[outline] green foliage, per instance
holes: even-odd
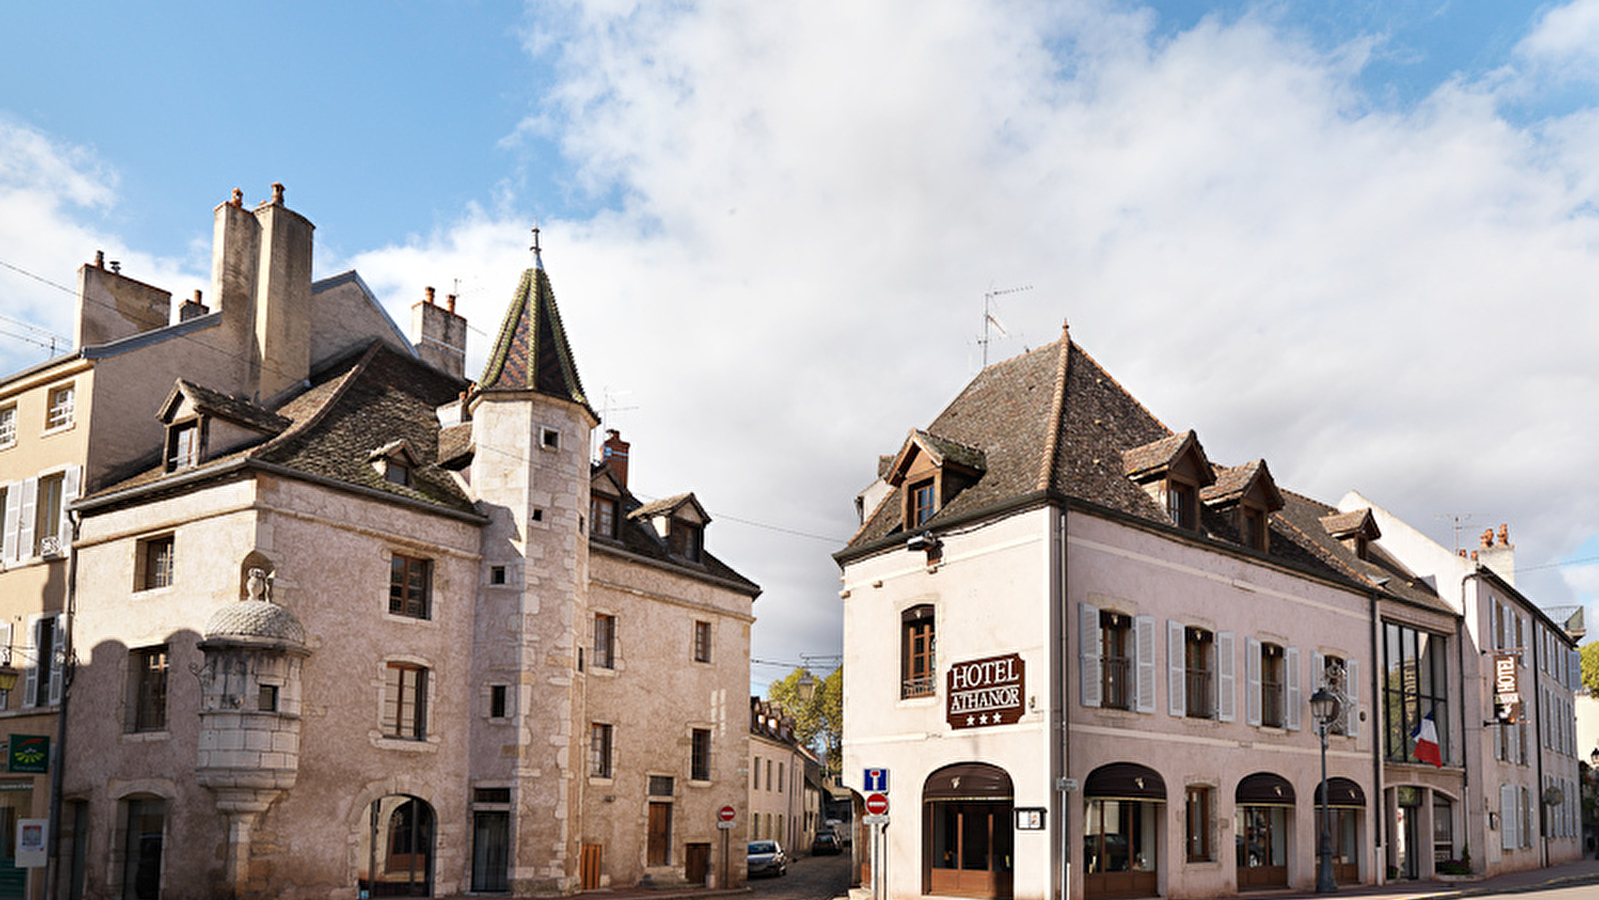
[[[1581,680],[1591,695],[1599,696],[1599,641],[1591,641],[1580,648],[1581,668]]]
[[[841,666],[823,678],[815,678],[814,694],[809,704],[801,700],[799,684],[806,670],[801,666],[784,678],[769,685],[767,699],[779,703],[796,721],[796,732],[799,739],[817,752],[829,772],[838,773],[841,760],[841,748],[843,725],[842,703],[843,689],[843,671]]]

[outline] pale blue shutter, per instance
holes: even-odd
[[[23,708],[31,708],[35,706],[39,673],[39,663],[42,652],[48,652],[48,648],[42,651],[39,646],[39,633],[42,617],[34,616],[29,619],[28,660],[25,667]]]
[[[48,666],[49,678],[49,703],[54,706],[60,703],[63,684],[66,638],[65,615],[59,614],[54,617],[53,641],[48,660],[44,663]]]
[[[58,529],[58,536],[61,552],[65,554],[70,553],[72,533],[70,518],[67,514],[67,507],[77,499],[80,491],[81,467],[72,466],[64,473]]]
[[[1517,793],[1514,785],[1502,785],[1500,789],[1500,807],[1501,845],[1502,849],[1507,850],[1514,849],[1517,845],[1516,825],[1519,819],[1519,812],[1517,808]]]
[[[1157,680],[1155,671],[1156,639],[1155,619],[1151,616],[1138,616],[1134,618],[1135,629],[1135,656],[1137,668],[1137,696],[1135,706],[1137,712],[1154,714],[1156,707]]]
[[[1246,681],[1246,724],[1258,726],[1262,721],[1262,692],[1261,645],[1259,641],[1251,637],[1246,637],[1246,655],[1245,659]]]
[[[23,487],[23,483],[12,483],[6,486],[5,503],[3,513],[3,539],[0,539],[0,560],[11,561],[18,559],[19,534],[18,533]]]
[[[1360,684],[1358,674],[1358,660],[1352,658],[1345,660],[1346,676],[1346,696],[1349,704],[1345,712],[1345,734],[1349,736],[1359,738],[1359,708]]]
[[[1098,708],[1101,704],[1102,682],[1100,649],[1102,645],[1099,611],[1097,607],[1084,603],[1080,605],[1079,631],[1080,689],[1083,706]]]
[[[1219,721],[1228,722],[1236,721],[1236,701],[1235,668],[1236,660],[1234,635],[1230,632],[1219,632],[1216,637],[1216,716]]]
[[[18,534],[18,544],[17,559],[25,559],[35,555],[34,541],[36,497],[38,485],[38,478],[28,478],[23,483]]]
[[[1186,715],[1185,631],[1184,624],[1174,620],[1168,620],[1168,645],[1167,650],[1168,672],[1168,695],[1170,715],[1180,717]]]
[[[1286,726],[1288,730],[1299,730],[1301,726],[1300,696],[1301,692],[1301,675],[1299,663],[1299,650],[1295,647],[1289,647],[1285,649],[1286,687]]]

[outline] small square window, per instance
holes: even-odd
[[[144,591],[167,587],[173,583],[174,549],[174,536],[170,534],[141,540],[137,544],[135,591]]]
[[[670,776],[650,775],[648,783],[648,795],[653,796],[673,796],[675,787],[674,778]]]
[[[502,719],[507,717],[508,703],[508,685],[491,685],[490,690],[490,709],[489,714],[491,718]]]
[[[45,427],[47,431],[66,427],[73,424],[75,404],[75,385],[69,384],[49,390]]]
[[[15,443],[16,435],[16,405],[12,404],[0,409],[0,447],[6,447]]]
[[[709,663],[711,659],[711,651],[712,631],[710,622],[702,621],[695,621],[694,626],[694,636],[693,657],[696,662]]]
[[[258,710],[265,712],[276,712],[278,708],[279,686],[270,684],[262,684],[259,689],[258,700]]]
[[[536,507],[531,511],[531,522],[542,522],[544,517],[544,509]]]
[[[547,427],[542,427],[540,435],[540,443],[543,448],[549,450],[558,450],[560,446],[560,434],[558,430]]]
[[[504,787],[497,788],[478,788],[474,790],[474,803],[485,804],[506,804],[510,802],[510,788]]]
[[[384,477],[387,482],[400,486],[411,486],[411,467],[399,460],[388,459],[384,467]]]
[[[505,585],[507,581],[506,567],[502,565],[500,566],[491,566],[489,576],[489,583],[492,585]]]

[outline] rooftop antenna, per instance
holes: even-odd
[[[1467,513],[1441,513],[1434,516],[1438,519],[1447,519],[1452,522],[1454,546],[1457,556],[1462,549],[1460,539],[1462,528],[1466,521],[1477,516],[1479,514]]]
[[[982,364],[985,369],[988,365],[989,329],[991,325],[1003,336],[1008,336],[1007,332],[994,314],[992,308],[994,299],[1000,296],[1032,290],[1033,285],[1024,285],[1016,287],[996,290],[990,289],[984,293],[983,335],[979,342],[982,347]]]
[[[606,427],[612,427],[611,419],[611,413],[638,409],[638,405],[621,406],[613,405],[618,398],[631,394],[631,391],[613,391],[608,387],[602,387],[602,400],[600,414],[601,424]],[[597,459],[599,455],[599,438],[604,428],[593,431],[591,438],[591,456]]]

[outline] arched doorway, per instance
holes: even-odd
[[[1281,777],[1270,773],[1257,773],[1240,780],[1235,796],[1236,810],[1235,837],[1238,890],[1245,890],[1287,887],[1288,882],[1287,862],[1289,853],[1288,826],[1295,803],[1295,795],[1291,784]]]
[[[988,898],[1011,898],[1013,887],[1012,781],[1006,772],[994,766],[980,763],[963,763],[936,770],[925,781],[923,791],[923,893],[930,894]]]
[[[422,799],[407,795],[387,795],[370,804],[367,826],[362,833],[359,886],[369,896],[432,896],[435,817],[430,805]]]
[[[1152,769],[1132,763],[1112,763],[1094,770],[1083,784],[1085,807],[1083,861],[1085,897],[1093,898],[1154,897],[1158,891],[1159,852],[1158,824],[1166,795],[1163,779]]]
[[[1363,791],[1357,783],[1347,778],[1333,777],[1327,780],[1327,825],[1331,839],[1333,877],[1337,884],[1354,884],[1359,882],[1358,859],[1360,816],[1366,805]],[[1314,793],[1314,806],[1318,839],[1322,827],[1321,816],[1322,789],[1319,782]]]

